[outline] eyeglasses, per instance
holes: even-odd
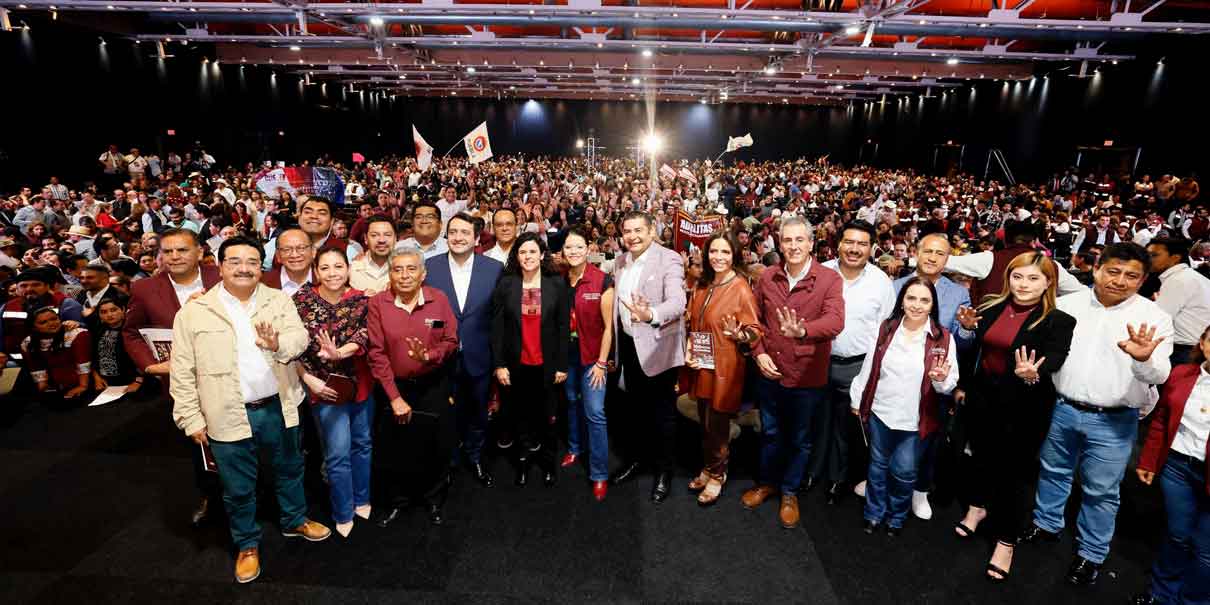
[[[285,247],[278,248],[279,251],[286,255],[304,254],[310,249],[310,245],[299,245],[301,246]]]

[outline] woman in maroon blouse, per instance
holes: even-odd
[[[959,537],[970,537],[989,514],[991,535],[998,542],[987,566],[987,578],[1001,582],[1009,576],[1014,546],[1029,509],[1026,486],[1037,476],[1038,453],[1049,427],[1056,393],[1050,375],[1062,366],[1067,356],[1076,319],[1056,308],[1057,269],[1053,261],[1040,252],[1029,251],[1016,256],[1006,268],[1003,290],[998,294],[985,296],[978,308],[960,307],[957,317],[964,328],[976,332],[974,352],[978,363],[973,373],[963,374],[954,401],[964,405],[974,466],[969,482],[968,513],[954,528]]]
[[[91,354],[90,332],[81,328],[65,329],[56,307],[43,307],[30,313],[26,319],[28,335],[21,344],[25,365],[35,383],[37,389],[47,407],[58,408],[84,405],[90,400]]]
[[[513,450],[518,452],[516,485],[526,485],[531,458],[544,471],[544,485],[553,486],[556,480],[555,447],[553,426],[559,387],[568,377],[570,307],[566,281],[555,272],[545,244],[536,233],[528,232],[521,235],[512,246],[506,266],[493,294],[492,355],[496,367],[495,376],[504,390],[505,408],[519,442]]]
[[[349,267],[344,251],[338,248],[324,248],[314,259],[313,270],[317,284],[299,289],[293,297],[300,316],[311,337],[309,346],[300,359],[299,370],[310,394],[311,410],[322,433],[333,518],[338,532],[346,538],[352,529],[354,514],[364,519],[370,518],[371,420],[373,411],[372,378],[366,358],[368,339],[366,323],[369,302],[362,292],[349,286]]]

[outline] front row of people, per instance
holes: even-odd
[[[797,493],[810,457],[812,426],[837,390],[828,367],[856,360],[831,356],[833,339],[857,325],[845,313],[848,294],[860,292],[862,274],[814,264],[810,225],[794,217],[781,223],[783,266],[766,271],[750,285],[729,235],[715,234],[704,247],[709,266],[686,303],[680,257],[656,244],[649,217],[637,212],[622,221],[629,252],[611,277],[586,262],[587,239],[573,232],[565,245],[568,279],[554,275],[542,240],[524,235],[515,241],[490,303],[489,345],[494,376],[500,386],[520,486],[536,463],[547,486],[556,482],[558,470],[586,455],[594,496],[604,499],[608,474],[603,395],[611,353],[629,397],[618,407],[623,465],[612,482],[627,481],[644,465],[653,473],[652,500],[661,503],[670,491],[676,378],[697,402],[703,429],[703,469],[689,485],[704,506],[717,501],[727,480],[729,434],[745,380],[746,354],[754,357],[763,429],[758,483],[741,497],[748,509],[780,495],[779,522],[788,528],[799,524]],[[881,319],[862,318],[870,343],[845,394],[871,450],[864,516],[866,532],[900,533],[911,504],[921,444],[943,424],[938,397],[952,392],[968,419],[975,469],[967,499],[972,505],[954,531],[967,538],[986,518],[996,543],[986,570],[989,579],[1007,580],[1016,545],[1057,538],[1074,473],[1079,469],[1083,496],[1071,582],[1094,582],[1112,537],[1120,484],[1140,415],[1169,374],[1171,319],[1137,294],[1149,260],[1136,246],[1120,244],[1104,250],[1092,289],[1056,299],[1057,268],[1043,253],[1022,252],[1006,268],[1002,291],[957,314],[963,339],[956,340],[939,314],[938,292],[927,276],[909,279]],[[323,540],[330,530],[305,518],[297,407],[307,390],[321,430],[336,530],[347,536],[355,517],[369,518],[371,467],[386,508],[379,521],[388,524],[405,502],[425,503],[435,524],[452,478],[450,468],[467,434],[456,417],[457,369],[465,345],[453,304],[465,318],[474,274],[450,261],[452,297],[427,283],[423,253],[409,249],[389,255],[389,288],[369,298],[348,285],[349,265],[338,250],[320,250],[314,261],[315,283],[290,298],[259,283],[262,252],[255,242],[235,238],[218,251],[222,282],[182,309],[174,321],[171,392],[177,426],[214,452],[238,556],[235,576],[249,582],[259,573],[254,496],[257,448],[273,452],[283,535]],[[1202,595],[1207,568],[1205,455],[1210,406],[1200,404],[1207,370],[1175,372],[1164,392],[1139,473],[1146,483],[1160,472],[1168,499],[1170,534],[1155,571],[1155,598]],[[557,463],[553,421],[560,389],[570,401],[569,453]],[[1042,461],[1033,524],[1018,541],[1027,509],[1024,500],[1037,460]],[[973,342],[974,371],[959,375],[957,342]],[[857,225],[843,234],[857,246],[869,233]],[[477,255],[459,262],[495,262]]]

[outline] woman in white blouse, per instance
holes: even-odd
[[[1142,482],[1150,486],[1159,472],[1167,519],[1167,534],[1152,569],[1152,585],[1149,593],[1136,597],[1133,602],[1142,605],[1157,603],[1210,603],[1210,482],[1210,447],[1207,442],[1210,431],[1210,340],[1210,326],[1203,333],[1189,363],[1174,367],[1161,391],[1162,395],[1154,411],[1136,472]]]
[[[864,515],[864,531],[870,535],[881,525],[885,525],[888,536],[898,536],[910,506],[916,475],[919,444],[942,424],[936,394],[949,394],[958,382],[958,367],[954,339],[938,320],[937,295],[932,283],[919,277],[912,277],[901,290],[892,315],[881,325],[873,354],[866,356],[861,370],[851,385],[850,392],[854,414],[860,415],[870,448]]]

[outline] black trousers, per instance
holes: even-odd
[[[970,505],[986,508],[989,516],[984,523],[993,539],[1013,543],[1027,522],[1033,503],[1029,487],[1037,478],[1039,466],[1038,455],[1049,428],[1054,405],[1053,397],[1016,398],[1017,389],[1007,389],[1000,379],[985,376],[980,372],[975,386],[967,396],[964,412],[972,457],[967,498]]]
[[[645,374],[639,361],[633,339],[620,329],[616,334],[618,351],[625,385],[625,394],[609,414],[610,419],[618,418],[619,435],[616,440],[621,447],[621,453],[628,461],[649,464],[656,472],[671,472],[675,466],[676,394],[675,389],[679,368],[672,368],[654,376]]]
[[[849,391],[852,382],[862,367],[863,358],[841,364],[833,358],[829,370],[829,401],[817,408],[816,417],[811,420],[811,452],[806,473],[818,480],[833,482],[847,481],[850,467],[849,462],[853,433],[861,430],[858,418],[851,413],[851,401]],[[864,476],[866,467],[859,467]]]
[[[510,387],[504,387],[503,406],[508,409],[506,418],[516,441],[512,451],[516,461],[521,464],[532,462],[545,470],[554,470],[556,446],[552,400],[557,397],[556,387],[562,389],[562,385],[546,384],[543,366],[520,365],[510,369]]]
[[[454,407],[450,403],[451,391],[447,369],[440,368],[425,376],[410,380],[397,379],[396,384],[404,401],[412,408],[411,420],[404,425],[398,422],[386,396],[382,394],[374,420],[374,432],[373,481],[378,490],[380,500],[396,505],[409,501],[428,499],[443,503],[449,484],[450,469],[449,463],[457,442]]]

